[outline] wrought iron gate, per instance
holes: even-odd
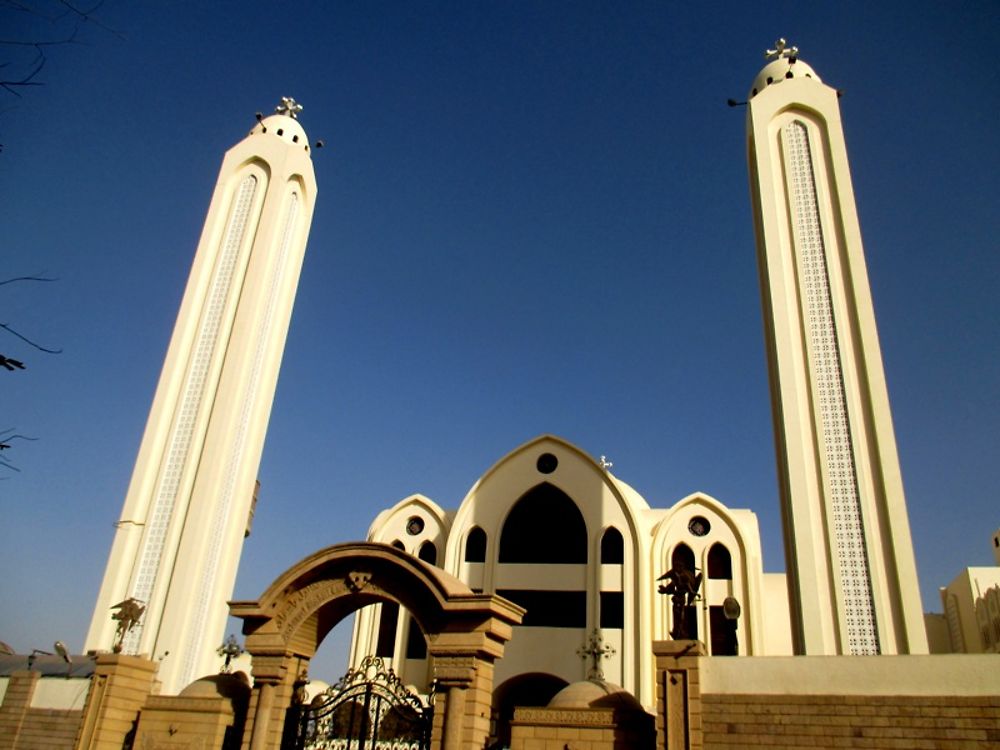
[[[369,656],[364,658],[358,668],[350,670],[334,685],[305,705],[292,706],[282,750],[427,750],[430,745],[432,701],[426,707],[419,697],[406,688],[392,670],[379,657]]]

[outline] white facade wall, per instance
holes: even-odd
[[[1000,653],[1000,566],[967,567],[945,587],[940,589],[941,599],[950,639],[950,651],[954,653]]]

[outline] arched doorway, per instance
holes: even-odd
[[[509,679],[496,688],[494,692],[490,743],[487,747],[505,748],[511,745],[511,725],[516,707],[544,707],[561,690],[569,684],[566,680],[547,673],[524,673]]]
[[[480,745],[485,741],[487,729],[475,718],[489,714],[490,704],[479,705],[492,694],[492,663],[503,655],[504,645],[523,616],[524,610],[499,596],[473,593],[465,584],[444,571],[389,545],[369,543],[348,543],[328,547],[304,559],[279,576],[257,601],[231,602],[231,614],[242,619],[247,651],[251,654],[254,682],[243,745],[249,750],[267,750],[280,747],[286,715],[319,644],[337,622],[369,603],[384,602],[405,607],[426,635],[437,687],[434,710],[443,719],[435,721],[432,748],[459,748],[464,731],[473,733]]]

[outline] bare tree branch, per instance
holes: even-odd
[[[10,442],[18,439],[23,440],[34,441],[38,439],[30,437],[18,433],[8,434],[13,432],[13,428],[9,428],[0,432],[0,466],[13,471],[20,472],[20,469],[2,455],[2,451],[11,448]]]
[[[6,433],[11,433],[14,428],[9,428],[0,432],[0,450],[10,449],[9,441],[18,440],[37,441],[38,438],[31,437],[18,433],[8,434]]]
[[[30,4],[16,0],[0,0],[0,7],[5,7],[16,12],[26,13],[45,20],[51,25],[60,25],[65,29],[68,23],[60,23],[65,19],[71,19],[71,29],[63,38],[34,40],[30,39],[0,39],[0,46],[34,49],[35,53],[33,59],[16,63],[18,68],[27,68],[21,76],[0,77],[0,89],[21,98],[18,90],[25,87],[45,85],[36,78],[47,62],[45,48],[76,44],[84,44],[77,36],[83,24],[88,23],[99,28],[121,40],[125,40],[125,36],[118,31],[99,20],[94,14],[103,4],[103,0],[99,0],[88,8],[83,8],[69,0],[55,0],[60,12],[47,14],[39,7],[39,3]],[[10,62],[0,63],[0,69],[8,67]]]
[[[18,332],[6,323],[0,323],[0,328],[20,339],[39,351],[52,354],[58,354],[62,353],[62,349],[49,349],[35,342]]]
[[[126,38],[122,33],[108,26],[96,18],[93,14],[104,4],[104,0],[100,0],[92,7],[84,12],[66,0],[60,0],[60,3],[80,18],[81,22],[91,23],[108,32],[115,36],[120,40],[124,41]]]
[[[45,64],[46,59],[43,53],[39,49],[39,56],[36,58],[34,66],[24,77],[18,80],[0,80],[0,87],[12,94],[20,98],[22,96],[15,90],[17,87],[36,86],[44,85],[42,82],[34,81],[34,77],[41,71]]]
[[[43,346],[25,336],[6,323],[0,323],[0,329],[4,330],[38,350],[46,353],[55,354],[63,353],[61,349],[51,349]],[[13,277],[0,281],[0,286],[20,282],[30,281],[35,282],[50,282],[58,280],[41,275],[33,275],[29,276]],[[0,366],[10,371],[17,369],[25,369],[22,361],[12,359],[0,354]]]
[[[46,276],[23,276],[21,277],[13,277],[8,279],[0,280],[0,286],[12,283],[24,281],[49,282],[56,281],[59,279],[44,277]]]

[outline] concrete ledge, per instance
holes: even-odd
[[[943,655],[895,656],[821,656],[704,658],[700,660],[701,694],[825,695],[1000,696],[1000,663],[996,655]]]

